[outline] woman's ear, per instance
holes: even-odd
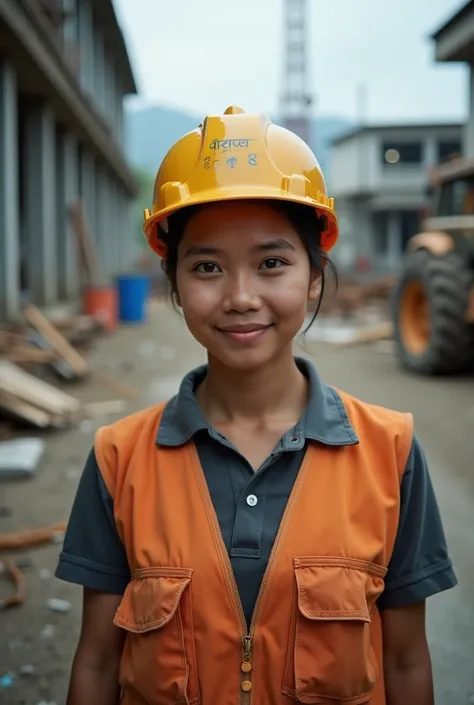
[[[321,295],[322,287],[322,272],[313,270],[311,274],[311,278],[309,286],[308,295],[308,301],[314,301],[319,299]]]

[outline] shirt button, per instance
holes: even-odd
[[[256,506],[258,502],[258,498],[254,495],[249,495],[246,500],[247,504],[251,507],[252,507]]]
[[[297,443],[299,442],[299,438],[297,436],[293,436],[290,438],[290,442],[293,443]]]

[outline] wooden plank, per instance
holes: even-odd
[[[95,245],[91,236],[87,225],[81,200],[78,199],[70,205],[69,211],[71,221],[76,237],[78,252],[78,259],[82,265],[82,269],[86,276],[88,285],[97,285],[103,281],[103,277]]]
[[[35,327],[48,341],[56,352],[61,358],[67,362],[77,375],[81,376],[86,374],[88,370],[87,364],[85,360],[70,344],[67,340],[36,307],[30,304],[24,310],[24,314],[29,323]]]
[[[4,409],[8,412],[40,428],[46,428],[52,425],[52,418],[47,412],[43,411],[24,401],[0,389],[0,408]]]
[[[110,400],[99,402],[93,402],[85,404],[85,412],[88,417],[93,417],[111,414],[119,414],[126,410],[127,404],[125,400],[121,399]]]
[[[68,524],[64,521],[60,521],[52,525],[8,534],[0,534],[0,550],[19,550],[50,543],[54,541],[57,536],[62,536],[66,530]]]
[[[57,359],[56,355],[53,353],[27,346],[17,346],[11,348],[5,352],[6,357],[12,362],[17,364],[20,363],[34,363],[47,364],[53,362]]]
[[[9,393],[47,412],[60,415],[77,414],[81,406],[78,400],[32,375],[6,360],[0,360],[0,389]]]
[[[352,339],[336,344],[340,346],[349,346],[374,342],[382,340],[388,340],[393,338],[393,324],[390,322],[382,322],[377,325],[369,328],[364,328],[356,332],[355,336]]]

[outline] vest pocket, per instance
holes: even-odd
[[[369,702],[378,674],[377,661],[371,644],[370,625],[370,611],[376,599],[383,592],[386,568],[363,560],[334,557],[309,557],[294,559],[296,586],[289,645],[282,692],[302,703],[359,705]]]
[[[191,584],[192,569],[153,567],[135,570],[131,581],[127,587],[113,622],[128,632],[121,663],[120,683],[122,687],[135,693],[149,705],[185,704],[192,705],[200,702],[197,674],[192,613]]]

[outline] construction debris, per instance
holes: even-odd
[[[27,421],[40,428],[54,427],[61,428],[77,423],[83,415],[80,402],[72,396],[61,391],[50,384],[27,372],[8,360],[0,360],[0,406],[15,416]]]
[[[65,613],[69,612],[71,608],[71,602],[57,598],[51,598],[47,600],[47,607],[51,610],[58,613]]]
[[[50,543],[57,543],[59,538],[62,542],[67,523],[63,521],[51,526],[39,528],[27,531],[0,535],[0,551],[25,549]],[[21,605],[24,601],[26,596],[26,585],[25,578],[17,563],[1,555],[0,560],[0,565],[13,583],[14,587],[13,593],[6,597],[0,599],[0,609]]]
[[[0,550],[18,550],[55,542],[57,536],[63,538],[66,527],[66,522],[62,521],[50,526],[19,532],[7,534],[0,534]]]
[[[10,578],[14,585],[14,592],[6,598],[0,598],[0,609],[5,609],[11,607],[20,605],[24,602],[26,594],[26,583],[24,575],[16,564],[8,559],[4,557],[0,559],[0,564],[9,578]]]
[[[320,315],[340,315],[345,318],[351,318],[364,307],[372,303],[377,302],[383,305],[387,304],[389,300],[394,286],[396,282],[396,277],[392,275],[387,275],[371,281],[361,281],[354,278],[346,277],[340,281],[337,291],[324,298],[321,306]]]
[[[340,343],[342,345],[355,345],[388,340],[393,338],[393,323],[385,321],[373,326],[367,327],[356,331],[353,337]]]
[[[29,477],[33,475],[43,454],[45,446],[45,442],[41,439],[37,438],[22,438],[18,439],[0,442],[0,480],[24,477]]]
[[[28,322],[40,333],[44,336],[58,356],[66,362],[79,377],[85,375],[88,370],[87,364],[84,358],[74,349],[63,335],[34,305],[28,305],[24,311],[24,315]]]
[[[85,358],[72,343],[87,345],[95,333],[102,329],[102,325],[92,316],[77,316],[51,320],[33,305],[28,305],[24,310],[25,325],[18,323],[7,330],[0,330],[0,410],[15,420],[20,420],[41,429],[67,427],[94,416],[122,413],[127,408],[123,399],[97,403],[93,405],[82,405],[75,397],[60,390],[37,376],[38,369],[56,373],[56,376],[68,381],[81,380],[92,375],[99,383],[112,389],[124,399],[139,399],[139,393],[101,371],[91,370]]]
[[[117,400],[112,400],[100,402],[92,402],[85,405],[85,413],[89,418],[118,414],[120,414],[126,410],[128,404],[122,399],[115,399]]]

